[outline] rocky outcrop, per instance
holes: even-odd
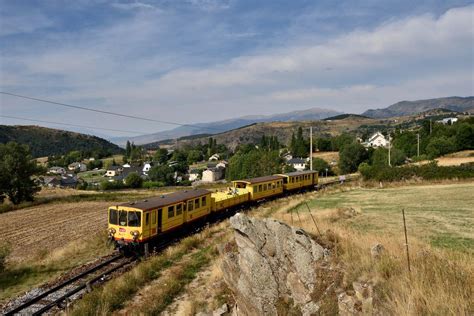
[[[287,314],[289,310],[296,314],[311,315],[321,313],[326,301],[331,301],[337,306],[338,298],[335,292],[341,275],[330,263],[329,251],[317,243],[304,231],[271,219],[255,219],[242,214],[237,214],[230,219],[230,223],[235,232],[235,241],[224,246],[221,250],[224,258],[221,266],[226,283],[234,294],[238,315],[268,315]]]

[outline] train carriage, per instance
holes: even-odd
[[[218,212],[224,210],[230,209],[234,207],[248,202],[249,200],[249,190],[242,188],[238,189],[234,188],[228,188],[227,190],[219,192],[211,193],[212,205],[212,212]]]
[[[317,185],[318,181],[318,171],[307,170],[305,171],[299,171],[282,174],[277,175],[283,177],[283,186],[285,191],[301,190],[302,189],[311,187]]]
[[[177,192],[136,202],[126,203],[115,206],[109,207],[109,236],[120,246],[132,243],[136,244],[145,242],[161,234],[165,234],[181,227],[186,224],[203,218],[211,212],[211,192],[203,189],[196,189]]]
[[[283,177],[278,175],[273,176],[268,176],[260,177],[249,179],[232,181],[234,189],[247,189],[249,193],[249,197],[250,201],[257,201],[283,193]]]

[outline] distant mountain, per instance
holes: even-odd
[[[361,115],[355,114],[341,114],[339,115],[338,115],[330,117],[323,119],[326,121],[330,121],[348,119],[355,119],[359,118],[363,119],[365,118],[369,118],[369,117]]]
[[[112,154],[121,153],[124,151],[120,147],[104,139],[94,136],[72,132],[36,126],[20,126],[0,125],[0,143],[6,143],[10,141],[28,145],[34,158],[39,157],[64,154],[74,150],[95,151]]]
[[[342,112],[318,108],[313,108],[308,110],[294,111],[282,114],[268,115],[261,115],[245,116],[233,119],[204,123],[198,123],[191,126],[181,126],[174,129],[151,134],[132,137],[122,137],[112,138],[109,140],[123,147],[128,139],[138,145],[153,143],[169,139],[176,139],[181,137],[199,134],[215,134],[224,132],[252,124],[264,122],[282,122],[297,121],[320,120],[332,116],[342,114]]]
[[[446,109],[459,112],[474,112],[474,99],[473,95],[468,97],[450,97],[413,101],[402,101],[389,106],[389,107],[381,109],[371,109],[361,114],[365,116],[373,118],[384,118],[409,115],[417,114],[423,112],[433,109],[440,108]]]

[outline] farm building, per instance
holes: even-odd
[[[306,160],[301,158],[293,158],[289,160],[288,159],[287,164],[291,166],[298,171],[302,171],[306,169]]]
[[[367,147],[387,147],[389,143],[389,140],[385,138],[386,137],[382,134],[383,133],[377,132],[373,134],[364,145]]]
[[[120,175],[124,169],[123,167],[119,166],[110,166],[107,170],[105,175],[108,177],[114,177]]]
[[[83,163],[79,162],[75,162],[68,165],[68,170],[72,171],[76,171],[81,172],[87,171],[87,166]]]
[[[189,181],[195,181],[199,179],[200,175],[200,171],[197,169],[193,169],[189,171]]]
[[[54,166],[48,169],[48,173],[53,174],[59,174],[61,175],[66,173],[66,172],[65,168],[57,166]]]
[[[210,168],[204,171],[203,172],[202,177],[202,181],[205,182],[214,182],[223,179],[224,175],[224,168]]]

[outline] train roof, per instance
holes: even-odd
[[[232,182],[242,182],[246,183],[251,184],[259,183],[272,181],[282,179],[282,176],[276,175],[272,175],[274,176],[266,176],[248,179],[240,180],[236,180]]]
[[[141,200],[136,202],[130,202],[121,204],[118,206],[126,206],[144,210],[149,210],[180,202],[183,201],[212,193],[210,191],[203,189],[194,189],[192,190],[185,190],[150,198],[145,200]]]
[[[317,171],[311,170],[306,170],[302,171],[298,171],[292,172],[281,174],[278,175],[285,176],[296,176],[308,174],[312,174],[317,173]]]

